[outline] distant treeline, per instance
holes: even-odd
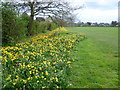
[[[68,24],[67,26],[71,26],[84,27],[90,26],[93,27],[118,27],[119,26],[119,22],[115,21],[113,21],[109,24],[110,23],[96,23],[98,22],[94,23],[88,22],[87,23],[81,22]]]
[[[20,14],[19,10],[16,8],[12,6],[8,3],[2,3],[1,7],[2,13],[2,45],[5,46],[15,45],[15,43],[27,37],[29,37],[28,24],[29,24],[30,16],[26,13]],[[58,27],[58,23],[56,22],[52,22],[52,21],[48,19],[44,20],[46,19],[41,19],[39,16],[38,20],[34,19],[32,34],[31,36],[41,33],[45,33],[48,29],[49,31],[54,29]]]

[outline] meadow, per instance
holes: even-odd
[[[118,28],[116,27],[67,27],[67,30],[68,28],[70,32],[85,33],[87,38],[87,39],[81,42],[77,45],[77,50],[75,51],[73,51],[73,56],[75,60],[75,62],[73,62],[71,72],[68,79],[69,81],[69,88],[118,88],[119,84],[118,86]]]

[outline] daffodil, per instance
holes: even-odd
[[[30,77],[26,79],[28,80],[32,79],[30,78]]]
[[[24,84],[26,84],[27,80],[23,80]]]
[[[48,75],[48,71],[44,72],[47,74],[45,75]]]
[[[16,85],[16,83],[13,83],[13,85]]]

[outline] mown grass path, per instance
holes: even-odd
[[[115,46],[113,43],[113,47],[107,43],[111,41],[112,44],[112,40],[109,40],[109,35],[111,32],[110,33],[106,33],[106,31],[103,31],[107,34],[102,36],[104,37],[101,38],[100,34],[100,32],[98,36],[92,35],[90,34],[94,32],[87,32],[88,39],[84,40],[77,45],[77,51],[74,51],[73,54],[72,54],[75,60],[75,62],[73,62],[72,67],[70,74],[68,78],[69,82],[69,88],[117,88],[118,86],[118,58],[117,47],[115,47],[116,43]],[[81,32],[78,28],[74,29],[74,31]],[[108,36],[108,39],[106,39],[106,35]],[[111,37],[116,37],[115,35]],[[106,40],[106,42],[105,43],[105,38]],[[70,29],[71,31],[73,30],[71,29]],[[102,30],[101,32],[103,32]],[[114,43],[114,40],[113,41]]]

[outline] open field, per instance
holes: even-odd
[[[96,41],[103,44],[101,45],[105,45],[106,43],[107,46],[111,46],[112,48],[116,48],[117,51],[118,49],[117,50],[118,46],[118,27],[74,27],[76,28],[72,27],[74,28],[70,27],[72,28],[66,28],[69,29],[71,31],[79,32],[80,33],[84,33],[90,38],[94,40],[98,40]]]
[[[72,69],[69,78],[69,86],[67,87],[74,88],[117,88],[118,86],[118,29],[115,27],[74,27],[70,27],[66,29],[68,29],[73,32],[85,33],[87,37],[87,39],[81,42],[77,45],[77,51],[74,51],[73,54],[75,61],[72,65]]]

